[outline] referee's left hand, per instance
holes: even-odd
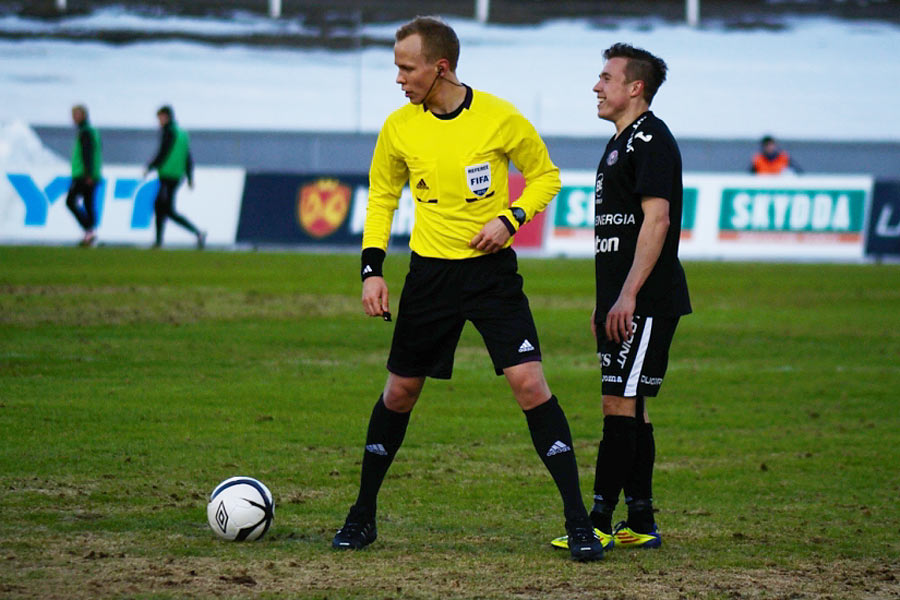
[[[389,293],[388,288],[383,277],[373,276],[363,280],[362,301],[364,310],[367,315],[372,317],[379,316],[383,316],[385,312],[389,312]]]
[[[482,229],[469,243],[470,247],[489,253],[494,253],[502,249],[511,236],[508,229],[501,219],[497,217],[486,223]]]

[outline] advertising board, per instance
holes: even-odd
[[[871,217],[868,222],[866,249],[866,254],[879,259],[887,257],[900,258],[900,180],[884,180],[875,182],[871,212]]]
[[[802,260],[862,260],[867,207],[870,203],[873,180],[867,176],[804,176],[766,177],[726,174],[686,173],[683,178],[684,186],[680,256],[689,259]],[[562,171],[563,187],[550,209],[545,249],[549,255],[591,256],[594,248],[593,231],[594,209],[594,173],[590,171]]]
[[[247,175],[236,240],[239,244],[262,245],[294,245],[360,249],[368,201],[368,175],[338,175],[324,174],[302,175],[270,173],[252,173]],[[414,221],[414,204],[411,192],[408,186],[403,189],[392,223],[390,249],[401,251],[407,249]],[[543,215],[539,215],[518,232],[515,242],[516,248],[540,250],[543,240]],[[517,199],[524,187],[524,178],[518,174],[512,174],[509,181],[511,198]]]
[[[81,238],[82,230],[66,205],[66,196],[71,180],[68,175],[55,168],[35,168],[0,172],[0,241],[16,243],[74,243]],[[155,177],[143,179],[143,166],[110,165],[104,167],[102,180],[95,190],[98,242],[113,244],[151,244],[155,238],[154,202],[159,183]],[[182,183],[176,194],[176,210],[207,233],[207,243],[213,245],[232,245],[234,240],[244,180],[244,170],[229,168],[197,167],[194,173],[194,190]],[[194,235],[173,223],[167,222],[164,241],[166,245],[193,245],[196,240]]]

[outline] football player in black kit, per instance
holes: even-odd
[[[595,185],[595,238],[596,306],[590,322],[602,368],[603,437],[598,452],[591,517],[596,535],[606,547],[660,547],[662,540],[653,515],[651,482],[656,448],[645,399],[657,395],[666,372],[669,348],[680,316],[691,313],[686,278],[678,257],[682,215],[682,165],[679,147],[667,126],[648,109],[654,96],[666,77],[666,62],[644,50],[618,43],[604,51],[605,66],[593,90],[598,96],[598,117],[613,123],[617,130],[607,145],[597,170]],[[627,519],[612,527],[613,513],[623,489],[627,508]],[[552,545],[567,548],[566,537],[554,539]]]

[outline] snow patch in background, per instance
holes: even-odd
[[[544,135],[607,137],[613,126],[596,118],[596,96],[591,90],[602,67],[602,50],[619,40],[643,47],[665,58],[671,70],[652,107],[678,137],[717,139],[757,139],[767,132],[786,139],[876,141],[900,141],[900,27],[887,23],[792,18],[776,30],[730,30],[710,25],[699,29],[651,20],[625,20],[598,28],[587,19],[550,21],[537,26],[483,25],[468,19],[447,19],[461,37],[462,50],[457,74],[464,83],[512,101]],[[0,120],[19,120],[38,125],[70,125],[70,106],[85,102],[97,127],[156,128],[155,110],[170,103],[186,128],[361,132],[377,132],[388,113],[403,104],[390,47],[370,47],[357,50],[327,50],[176,41],[159,41],[114,45],[97,42],[39,39],[0,40]],[[232,19],[167,16],[156,18],[108,8],[84,17],[73,17],[50,23],[14,16],[0,17],[0,30],[41,35],[49,28],[204,32],[208,34],[287,35],[304,27],[299,20],[272,21],[256,15],[236,14]],[[362,26],[361,35],[391,40],[397,23]]]
[[[24,121],[18,120],[4,122],[0,121],[0,170],[41,166],[62,167],[66,165],[66,160],[44,146],[35,132]]]

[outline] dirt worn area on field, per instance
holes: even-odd
[[[600,563],[567,566],[561,571],[555,561],[566,561],[561,553],[546,556],[554,568],[543,571],[538,564],[512,559],[495,563],[483,558],[450,553],[435,563],[435,556],[428,556],[430,567],[422,567],[415,556],[387,561],[376,552],[323,554],[312,560],[291,559],[258,561],[239,564],[208,558],[185,557],[161,559],[131,556],[126,548],[94,540],[87,544],[72,544],[65,548],[47,548],[37,565],[6,550],[0,557],[0,598],[82,599],[119,598],[140,595],[179,598],[250,598],[259,596],[293,598],[516,598],[619,599],[623,598],[832,599],[888,599],[900,597],[900,563],[878,563],[870,560],[806,564],[796,568],[722,569],[708,572],[689,565],[672,570],[646,570],[635,552],[616,552]]]
[[[62,286],[0,285],[0,324],[19,325],[61,324],[100,325],[147,322],[181,324],[207,319],[290,318],[308,316],[325,317],[360,314],[362,310],[357,299],[339,295],[311,294],[276,294],[251,290],[242,291],[220,288],[196,288],[184,289],[162,286],[90,286],[68,285]]]

